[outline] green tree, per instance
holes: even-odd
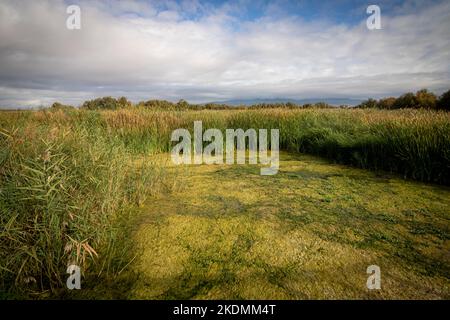
[[[56,102],[52,104],[51,109],[54,110],[60,110],[73,109],[74,107],[70,105],[65,105],[61,103],[57,102]]]
[[[430,92],[426,89],[423,89],[416,92],[416,98],[418,105],[418,107],[422,108],[431,109],[435,109],[436,107],[437,98],[436,95]]]
[[[440,96],[437,102],[437,108],[443,110],[450,110],[450,90],[448,90]]]
[[[127,108],[132,106],[132,103],[125,97],[120,97],[118,100],[118,104],[123,108]]]
[[[126,107],[127,106],[131,105],[131,103],[124,97],[123,97],[118,100],[114,98],[110,97],[101,97],[103,98],[98,98],[93,100],[85,101],[82,106],[82,108],[91,109],[91,110],[100,109],[106,109],[113,110]]]
[[[177,104],[177,108],[182,109],[187,109],[189,108],[189,104],[186,100],[182,99],[180,99]]]
[[[410,92],[403,95],[396,99],[396,100],[392,107],[394,108],[392,109],[409,108],[418,108],[419,105],[417,100],[416,95]]]
[[[376,108],[377,106],[377,101],[375,99],[371,98],[368,99],[360,103],[357,107],[362,108]]]
[[[380,99],[377,104],[377,107],[381,109],[393,109],[394,104],[396,100],[396,98],[394,97],[387,97],[389,98]]]

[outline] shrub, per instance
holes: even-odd
[[[426,89],[423,89],[416,92],[416,96],[417,106],[421,108],[430,109],[435,109],[436,107],[436,103],[437,99],[436,95],[430,92]]]
[[[144,101],[139,103],[138,106],[146,108],[161,109],[170,110],[175,108],[175,104],[174,104],[171,102],[164,100],[147,100],[149,101]]]
[[[393,109],[396,98],[394,97],[390,97],[388,98],[380,99],[377,103],[377,107],[380,109]]]
[[[450,90],[448,90],[440,96],[438,101],[437,102],[437,108],[443,110],[450,110]]]
[[[407,93],[397,98],[393,105],[393,109],[408,108],[415,108],[419,107],[419,104],[416,96],[412,93]]]
[[[70,105],[65,105],[58,102],[56,102],[52,104],[51,109],[56,110],[61,110],[74,109],[74,107]]]
[[[369,98],[369,99],[362,102],[361,103],[361,104],[357,106],[360,108],[373,108],[377,107],[377,101],[375,99]]]
[[[92,100],[87,101],[83,103],[82,108],[91,110],[102,109],[108,109],[112,110],[129,107],[133,104],[130,102],[124,97],[117,99],[110,97],[102,97],[104,98],[99,98]]]
[[[189,104],[186,100],[182,99],[181,100],[180,99],[176,105],[177,108],[183,110],[184,110],[188,109],[190,105]]]

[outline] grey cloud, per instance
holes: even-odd
[[[196,102],[234,98],[275,97],[299,98],[344,96],[351,97],[386,96],[424,87],[440,92],[450,85],[450,3],[446,2],[432,5],[418,12],[411,11],[393,16],[382,16],[383,30],[370,31],[365,28],[365,13],[361,12],[361,23],[355,26],[335,25],[325,22],[308,22],[292,17],[266,17],[250,22],[239,21],[239,28],[230,28],[230,21],[237,22],[229,13],[230,9],[214,10],[194,21],[182,19],[183,12],[207,12],[198,2],[186,2],[170,7],[163,16],[151,4],[132,1],[106,7],[103,1],[81,1],[82,17],[82,30],[70,31],[65,28],[66,6],[62,1],[7,1],[0,2],[0,106],[9,107],[49,104],[56,100],[67,103],[77,104],[86,99],[102,95],[124,95],[135,101],[152,98],[176,100],[183,98]]]

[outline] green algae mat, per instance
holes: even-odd
[[[450,299],[450,188],[403,180],[398,176],[362,170],[334,164],[320,158],[295,154],[281,153],[279,174],[272,176],[261,176],[257,165],[197,165],[167,168],[176,175],[177,189],[172,194],[150,198],[143,206],[140,219],[133,233],[138,253],[130,268],[139,276],[127,293],[127,298],[140,299],[401,299]],[[367,289],[367,268],[371,265],[379,265],[381,273],[381,290]]]

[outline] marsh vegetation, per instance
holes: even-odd
[[[272,108],[225,110],[205,110],[149,108],[144,105],[132,106],[122,100],[117,110],[75,109],[62,106],[40,111],[0,112],[0,286],[3,297],[58,297],[199,298],[449,298],[449,253],[450,116],[448,112],[418,109],[380,110],[376,109]],[[204,128],[280,129],[280,148],[284,151],[279,174],[269,177],[258,176],[258,166],[203,166],[174,167],[163,159],[172,146],[171,133],[176,128],[191,128],[194,120],[202,120]],[[376,295],[365,290],[365,268],[371,263],[380,264],[386,289]],[[84,290],[75,293],[65,290],[66,269],[69,262],[82,266]]]

